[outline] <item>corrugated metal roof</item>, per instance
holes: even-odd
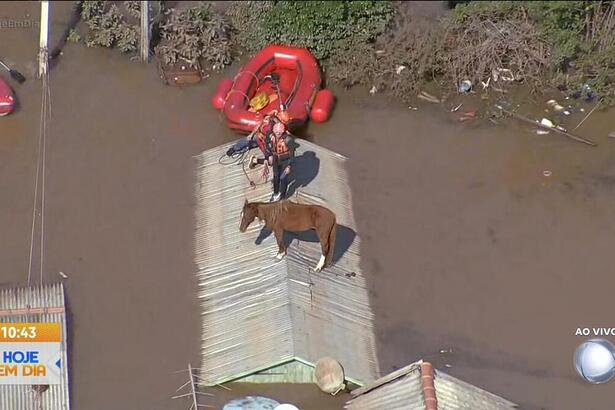
[[[502,398],[479,388],[440,371],[435,371],[436,375],[434,381],[438,403],[438,409],[443,410],[505,410],[519,408],[516,404]]]
[[[369,303],[365,280],[360,269],[360,238],[356,233],[351,196],[345,168],[345,157],[303,140],[298,148],[295,169],[297,179],[308,185],[297,188],[291,200],[296,202],[324,204],[336,213],[338,223],[347,228],[338,228],[337,245],[348,249],[334,266],[317,273],[311,271],[320,257],[319,242],[293,241],[284,260],[279,262],[274,259],[278,247],[272,234],[259,245],[254,243],[261,227],[255,224],[245,233],[238,232],[240,214],[244,201],[267,201],[271,192],[271,185],[266,183],[250,188],[241,165],[220,165],[218,161],[228,147],[223,146],[206,151],[197,157],[195,256],[203,323],[202,348],[202,368],[208,370],[201,375],[209,385],[238,378],[289,360],[297,359],[312,365],[322,356],[331,356],[341,363],[349,380],[359,384],[375,380],[378,376],[372,313]],[[246,173],[257,182],[260,178],[260,169],[250,170],[245,166]]]
[[[345,408],[351,410],[379,410],[383,409],[392,410],[400,409],[417,410],[425,410],[423,387],[420,380],[421,372],[421,362],[417,362],[396,371],[370,384],[352,392],[355,397],[346,404]],[[435,370],[434,384],[437,400],[438,410],[507,410],[519,408],[516,404],[442,372]]]
[[[390,382],[369,393],[361,395],[349,402],[345,407],[347,409],[357,410],[370,409],[403,410],[425,409],[425,402],[420,377],[420,371],[414,371]]]
[[[0,290],[0,322],[28,322],[61,323],[62,333],[62,364],[61,372],[63,379],[63,383],[59,385],[50,385],[48,389],[42,393],[36,394],[29,385],[0,385],[0,410],[69,410],[69,388],[67,350],[67,336],[64,292],[63,285],[60,283],[26,288],[8,289]]]

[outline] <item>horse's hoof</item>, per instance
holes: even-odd
[[[275,258],[278,260],[282,260],[285,257],[286,253],[278,253]]]

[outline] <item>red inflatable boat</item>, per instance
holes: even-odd
[[[0,78],[0,116],[6,115],[12,112],[14,108],[15,104],[13,93],[10,87]]]
[[[266,114],[279,109],[281,103],[285,104],[291,120],[288,126],[292,129],[304,123],[310,118],[316,122],[325,122],[329,117],[334,101],[333,94],[327,90],[320,90],[321,76],[317,61],[307,49],[275,45],[271,45],[266,47],[257,54],[243,67],[239,71],[234,80],[222,79],[212,100],[212,105],[225,114],[227,127],[242,132],[251,132]],[[255,99],[261,100],[258,108],[252,104]]]

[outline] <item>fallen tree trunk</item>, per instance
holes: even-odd
[[[597,144],[590,140],[582,137],[576,136],[567,132],[562,130],[555,127],[550,127],[542,124],[529,118],[505,109],[498,105],[494,106],[499,109],[504,113],[512,116],[513,117],[526,122],[543,129],[556,132],[565,136],[575,141],[583,143],[592,146],[597,146]]]

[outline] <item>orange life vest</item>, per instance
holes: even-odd
[[[288,144],[284,135],[277,137],[272,132],[271,137],[271,146],[274,152],[277,156],[283,156],[288,154],[290,150],[289,149]]]
[[[276,142],[276,152],[278,155],[282,155],[290,153],[289,152],[289,148],[285,138],[284,139],[284,136],[278,138]]]

